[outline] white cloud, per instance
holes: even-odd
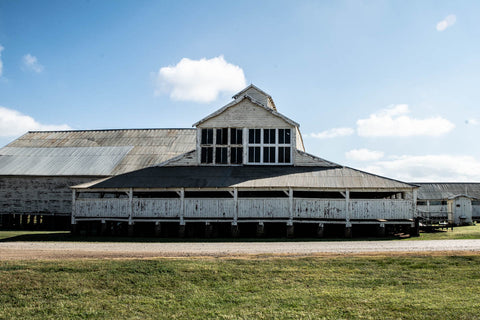
[[[1,44],[0,46],[0,77],[2,76],[3,70],[3,63],[1,59],[1,54],[4,49],[4,48]]]
[[[437,23],[436,28],[437,31],[443,31],[447,28],[454,25],[456,21],[456,16],[452,14],[450,15],[449,15],[443,20]]]
[[[0,106],[0,137],[12,137],[20,135],[25,133],[28,131],[38,131],[61,130],[67,130],[71,129],[67,124],[60,125],[48,125],[42,124],[38,122],[31,117],[23,114],[15,110],[10,109]]]
[[[432,155],[414,156],[404,155],[388,160],[375,162],[371,165],[362,169],[366,171],[396,179],[409,182],[426,182],[430,181],[435,182],[446,181],[444,182],[459,181],[480,181],[480,162],[471,156],[451,155]]]
[[[203,58],[199,60],[192,60],[184,57],[177,65],[160,68],[157,77],[157,82],[156,94],[164,93],[168,93],[173,100],[201,102],[203,103],[215,101],[221,92],[227,92],[232,93],[241,90],[246,86],[246,82],[243,70],[238,66],[226,62],[223,56],[210,59]]]
[[[352,135],[354,132],[354,130],[350,128],[346,127],[341,127],[343,128],[335,128],[320,132],[321,133],[312,133],[308,135],[314,138],[322,139],[326,139],[339,137]]]
[[[41,73],[44,69],[44,67],[39,63],[37,58],[34,56],[30,54],[27,54],[23,56],[22,60],[24,68],[28,70],[31,70],[37,73]]]
[[[354,149],[349,151],[345,153],[346,158],[351,160],[366,161],[373,161],[381,159],[384,155],[384,153],[380,151],[369,150],[364,148],[360,149]]]
[[[397,137],[420,136],[439,136],[450,132],[456,126],[446,119],[438,116],[424,119],[418,119],[412,118],[406,115],[409,111],[408,105],[400,104],[381,110],[377,113],[371,114],[368,119],[361,119],[357,121],[357,132],[359,136],[366,137]]]

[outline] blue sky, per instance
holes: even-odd
[[[250,82],[272,95],[279,111],[300,124],[307,151],[331,161],[406,181],[480,181],[480,150],[477,139],[480,132],[480,26],[480,1],[127,1],[0,1],[0,147],[29,130],[131,128],[168,128],[187,127],[230,101],[232,95]]]

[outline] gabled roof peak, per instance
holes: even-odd
[[[251,84],[233,96],[232,98],[236,100],[246,95],[250,96],[251,97],[261,104],[267,107],[276,111],[276,107],[274,102],[271,96],[265,92],[254,85],[252,84]]]

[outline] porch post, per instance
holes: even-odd
[[[128,219],[128,236],[133,236],[134,232],[133,215],[133,188],[130,188],[128,194],[129,198],[128,211],[129,218]]]
[[[287,223],[287,238],[292,238],[294,235],[293,216],[294,205],[293,198],[293,189],[291,188],[290,187],[288,191],[289,199],[289,219]]]
[[[180,210],[180,218],[179,229],[178,233],[179,237],[184,237],[185,235],[185,223],[184,219],[185,209],[185,189],[181,187],[180,192],[181,205]]]
[[[72,191],[72,204],[71,223],[71,233],[73,234],[77,234],[78,230],[75,217],[76,211],[76,191],[74,188]]]
[[[350,192],[347,188],[345,193],[346,207],[346,214],[345,233],[345,237],[347,238],[351,238],[352,236],[352,225],[350,221],[350,217],[351,215],[349,203],[350,203]]]

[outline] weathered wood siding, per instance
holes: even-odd
[[[281,118],[272,114],[263,108],[250,102],[250,101],[246,99],[236,105],[231,107],[220,114],[198,125],[199,128],[218,128],[227,127],[250,128],[293,128],[293,126]]]
[[[346,212],[345,210],[346,204],[345,200],[325,200],[303,199],[295,199],[294,204],[294,218],[317,219],[346,219]]]
[[[295,128],[295,133],[296,147],[298,150],[305,151],[305,150],[302,137],[300,131],[298,127]]]
[[[113,199],[79,199],[76,201],[75,212],[75,217],[92,218],[99,217],[114,218],[127,218],[129,215],[129,199]]]
[[[235,205],[233,200],[229,199],[185,199],[185,218],[233,218],[234,216]]]
[[[314,219],[327,220],[332,219],[341,220],[349,218],[353,220],[368,220],[385,219],[390,220],[413,219],[413,210],[411,202],[406,200],[350,200],[348,212],[346,208],[346,201],[334,199],[293,199],[293,219]],[[249,198],[247,199],[238,199],[238,219],[290,219],[290,199]],[[235,218],[235,201],[231,199],[185,199],[183,218],[221,219],[222,218],[231,219]],[[128,217],[129,199],[77,199],[76,204],[76,217],[108,217],[112,218],[116,217],[123,218]],[[133,218],[179,218],[182,214],[181,199],[133,199],[132,208]]]
[[[0,178],[0,214],[41,214],[70,215],[72,211],[71,203],[72,197],[72,190],[68,187],[102,178],[103,177],[37,177],[25,176],[21,177],[15,176],[4,176]]]
[[[143,218],[179,218],[181,213],[181,201],[178,199],[156,199],[152,198],[146,199],[139,199],[135,198],[133,201],[133,216]]]
[[[355,220],[367,220],[384,219],[388,220],[399,219],[414,219],[413,210],[411,201],[401,200],[381,200],[350,200],[349,204],[350,212],[350,219]]]
[[[289,203],[288,199],[255,199],[238,199],[238,218],[289,218]]]

